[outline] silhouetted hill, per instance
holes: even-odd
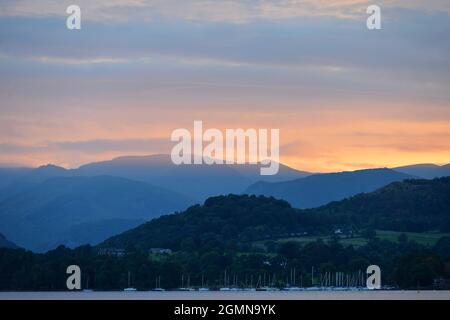
[[[0,231],[17,244],[26,248],[39,251],[47,250],[61,244],[75,246],[85,243],[96,243],[116,233],[126,230],[152,218],[181,209],[186,208],[193,201],[177,193],[143,183],[122,178],[105,176],[96,177],[62,177],[52,178],[36,184],[19,193],[0,201]]]
[[[2,234],[0,232],[0,248],[6,248],[15,249],[19,247],[12,242],[6,239],[6,237]]]
[[[151,221],[117,236],[113,237],[100,245],[106,247],[125,247],[129,244],[138,248],[147,249],[153,247],[171,248],[176,250],[181,248],[184,242],[193,245],[199,242],[213,244],[217,242],[221,243],[233,240],[247,241],[284,232],[288,230],[292,232],[300,228],[300,216],[297,210],[292,208],[287,202],[265,197],[229,195],[208,198],[202,206],[198,205],[190,207],[184,212],[165,216]]]
[[[447,176],[450,176],[450,164],[440,166],[433,164],[415,164],[417,165],[412,165],[393,168],[393,170],[426,179],[430,179]]]
[[[346,225],[368,226],[381,229],[403,231],[414,231],[418,232],[436,230],[450,232],[450,177],[432,179],[430,180],[406,180],[402,182],[396,182],[370,193],[357,195],[353,197],[317,208],[307,210],[303,212],[320,216],[323,221],[327,223]]]
[[[235,241],[244,242],[307,232],[311,234],[332,233],[337,228],[356,230],[371,228],[406,231],[450,230],[450,177],[432,180],[409,180],[393,183],[374,192],[360,195],[313,209],[294,209],[287,202],[261,196],[233,195],[209,198],[202,206],[194,206],[181,213],[164,216],[146,223],[136,228],[106,240],[100,246],[124,248],[128,246],[144,249],[155,247],[163,247],[178,250],[189,247],[196,248],[215,246]]]
[[[289,181],[274,183],[258,182],[249,187],[244,193],[250,194],[270,196],[288,201],[293,206],[299,208],[308,208],[317,207],[328,203],[332,201],[340,200],[360,193],[373,191],[392,182],[412,178],[411,176],[388,169],[371,169],[348,172],[331,173],[323,174],[316,174],[303,178]]]

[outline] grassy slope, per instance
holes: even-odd
[[[393,231],[377,230],[377,238],[394,242],[397,242],[400,235],[405,234],[409,240],[411,240],[423,245],[432,247],[431,246],[435,245],[440,238],[446,236],[450,236],[450,233],[424,233],[402,232]],[[314,242],[318,239],[323,239],[321,240],[327,241],[332,238],[329,236],[306,236],[304,237],[296,237],[277,239],[276,242],[281,243],[291,241],[298,242],[304,244]],[[367,243],[367,239],[359,236],[355,236],[354,238],[349,238],[341,237],[340,242],[344,245],[352,245],[355,247],[363,246]],[[264,241],[258,241],[253,244],[258,247],[264,247]]]

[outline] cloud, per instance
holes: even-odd
[[[54,142],[49,144],[49,146],[63,150],[78,151],[88,153],[100,153],[113,151],[130,152],[167,153],[169,153],[171,148],[171,143],[169,139],[129,139],[119,140],[99,139],[101,140],[77,141]]]
[[[225,0],[219,1],[213,0],[97,0],[77,0],[77,4],[82,8],[83,18],[94,21],[124,21],[151,20],[161,17],[177,18],[194,21],[219,21],[235,23],[245,23],[260,19],[274,20],[287,19],[298,17],[319,16],[326,16],[344,19],[362,19],[365,14],[365,9],[373,2],[366,0]],[[74,2],[67,0],[58,1],[49,0],[1,0],[0,5],[0,14],[6,16],[57,16],[65,17],[65,9]],[[397,7],[417,9],[427,11],[439,11],[450,12],[450,3],[445,0],[431,0],[427,1],[417,0],[408,1],[396,0],[380,0],[377,4],[384,8],[393,8]]]
[[[2,58],[31,59],[45,63],[76,65],[95,64],[190,64],[194,66],[205,66],[214,65],[226,67],[252,66],[286,68],[314,69],[319,74],[345,74],[349,72],[362,72],[373,69],[396,74],[400,71],[409,80],[417,70],[424,74],[426,79],[438,76],[448,80],[450,72],[450,43],[441,39],[450,37],[450,16],[437,13],[424,15],[422,11],[396,9],[386,15],[388,20],[384,24],[384,30],[369,33],[365,28],[365,23],[360,21],[348,21],[340,22],[335,19],[308,18],[282,22],[254,21],[244,26],[217,22],[199,24],[194,22],[166,19],[161,19],[148,24],[138,21],[131,21],[125,25],[90,23],[81,32],[68,32],[61,21],[53,18],[42,19],[28,18],[0,18],[0,36],[2,43],[0,54]],[[431,86],[438,85],[440,81],[428,81]],[[26,35],[27,41],[19,41]],[[391,15],[397,18],[388,19]]]
[[[336,0],[332,1],[314,0],[279,0],[275,1],[253,0],[230,0],[226,1],[196,0],[177,1],[173,0],[146,1],[142,0],[79,0],[78,4],[83,8],[83,18],[89,21],[82,32],[69,34],[60,20],[65,18],[65,8],[73,1],[33,0],[3,0],[0,4],[0,16],[17,18],[0,21],[0,37],[3,43],[0,57],[28,58],[48,64],[85,65],[103,64],[146,63],[164,58],[194,65],[211,64],[231,67],[251,65],[310,68],[314,67],[323,73],[362,68],[402,69],[405,73],[419,68],[424,72],[449,75],[449,44],[440,40],[448,37],[449,23],[448,15],[436,15],[450,10],[449,2],[436,0],[425,3],[418,1],[380,1],[380,6],[389,8],[383,14],[383,18],[387,17],[386,33],[368,35],[361,20],[354,24],[353,18],[365,19],[365,8],[370,2],[365,0]],[[350,23],[343,23],[326,17],[352,18]],[[29,41],[17,41],[25,34]],[[246,22],[247,26],[229,24]],[[53,19],[42,20],[35,17],[49,17]],[[371,53],[376,53],[376,60]]]
[[[4,154],[24,154],[43,153],[59,151],[74,151],[89,154],[93,154],[109,152],[145,152],[149,154],[154,153],[169,153],[171,149],[171,143],[169,139],[126,139],[122,140],[106,139],[95,139],[97,140],[47,142],[30,145],[24,144],[2,143],[0,145],[0,153]]]
[[[41,57],[33,57],[32,60],[39,62],[51,64],[75,65],[108,64],[118,64],[129,63],[130,61],[125,59],[121,59],[106,57],[87,58],[83,59],[70,58],[58,57],[43,56]]]
[[[411,159],[423,161],[419,154],[445,162],[447,144],[442,138],[433,150],[426,151],[427,141],[419,138],[437,129],[424,123],[449,118],[450,84],[450,41],[449,1],[377,1],[382,8],[383,29],[373,33],[365,28],[365,8],[370,2],[363,0],[266,0],[184,0],[133,0],[76,0],[82,8],[83,23],[81,32],[72,32],[65,29],[66,7],[74,1],[36,0],[1,0],[0,5],[0,144],[0,161],[12,163],[17,159],[38,164],[48,162],[76,164],[126,154],[162,152],[168,149],[165,140],[134,138],[149,137],[149,133],[162,137],[181,122],[189,125],[197,119],[229,126],[277,126],[284,134],[294,122],[298,133],[286,134],[287,140],[283,140],[283,153],[293,162],[309,163],[312,170],[364,164],[368,158],[375,164],[400,161],[404,153]],[[419,122],[413,129],[420,130],[416,136],[398,140],[393,139],[398,132],[387,135],[364,134],[365,129],[383,133],[389,120],[396,120],[388,129],[393,131],[409,122]],[[416,157],[409,157],[415,152],[399,149],[404,145],[417,150]],[[366,124],[365,120],[374,118],[378,121]]]
[[[17,144],[9,143],[0,143],[0,152],[3,156],[7,154],[21,154],[33,152],[38,152],[42,150],[41,148],[34,145]]]

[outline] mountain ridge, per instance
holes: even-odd
[[[339,200],[364,192],[369,192],[395,181],[399,181],[415,177],[408,175],[386,168],[380,168],[378,169],[370,169],[332,173],[326,173],[311,175],[304,178],[275,183],[257,182],[246,189],[244,193],[250,194],[270,196],[290,202],[294,207],[301,208],[306,208],[317,207],[333,201]]]
[[[359,195],[312,209],[297,209],[290,206],[286,201],[262,196],[236,195],[222,196],[209,198],[203,205],[196,205],[182,212],[164,216],[145,223],[133,229],[112,237],[101,243],[98,247],[108,247],[123,248],[130,245],[143,250],[153,247],[160,247],[179,250],[188,245],[194,248],[208,247],[210,243],[246,242],[294,234],[333,234],[336,228],[353,232],[370,228],[380,228],[384,230],[413,231],[422,232],[443,228],[442,232],[450,232],[450,177],[422,180],[413,179],[400,182],[394,182],[373,192]]]
[[[95,177],[57,177],[48,179],[29,188],[17,194],[0,201],[0,229],[9,239],[22,246],[37,251],[44,251],[61,244],[76,246],[82,244],[70,232],[77,234],[83,233],[82,239],[89,239],[89,235],[82,231],[82,225],[88,229],[90,225],[95,224],[99,234],[104,235],[103,239],[92,232],[92,239],[100,241],[116,232],[123,231],[138,224],[158,216],[183,209],[192,204],[193,200],[167,190],[144,183],[118,177],[102,176]],[[109,222],[102,226],[101,221]],[[95,244],[91,240],[86,243]]]
[[[1,233],[0,234],[0,248],[16,249],[19,248],[16,244],[10,241]]]
[[[417,164],[404,166],[393,168],[393,170],[427,179],[440,178],[438,177],[450,176],[450,164],[440,165],[430,163],[428,164]]]

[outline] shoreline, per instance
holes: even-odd
[[[113,291],[73,292],[64,291],[58,292],[0,292],[0,300],[450,300],[450,291],[440,291],[426,290],[420,291],[414,290],[392,291],[377,290],[373,291],[306,291],[290,292],[286,291],[264,292],[222,292],[218,291],[200,292],[167,291],[163,292],[147,291],[137,291],[133,292]]]

